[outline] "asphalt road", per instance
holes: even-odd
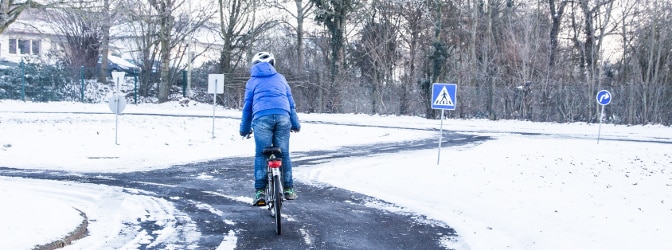
[[[253,184],[252,157],[239,158],[226,158],[213,161],[174,166],[170,168],[152,171],[115,174],[105,173],[72,173],[57,171],[37,171],[6,168],[0,167],[0,175],[27,178],[70,181],[108,185],[147,191],[147,194],[173,202],[175,207],[195,222],[201,235],[197,242],[186,242],[181,246],[170,245],[183,250],[195,245],[203,249],[216,249],[229,232],[235,232],[237,249],[446,249],[440,242],[457,236],[457,232],[445,223],[428,219],[421,215],[399,212],[393,212],[367,205],[373,203],[392,205],[368,196],[329,186],[313,186],[294,181],[300,196],[297,200],[284,202],[283,207],[283,234],[279,236],[275,234],[274,222],[268,211],[263,208],[255,207],[237,197],[251,197]],[[437,140],[421,140],[417,141],[341,148],[337,151],[292,152],[295,169],[342,157],[364,156],[382,153],[401,153],[410,150],[437,148]],[[448,147],[476,143],[489,139],[488,137],[445,132],[443,147]],[[140,224],[149,232],[160,232],[160,225],[149,222]],[[143,248],[162,249],[170,247],[152,242],[143,242]],[[225,214],[213,213],[213,209]]]

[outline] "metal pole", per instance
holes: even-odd
[[[442,108],[441,113],[441,120],[439,141],[438,154],[437,161],[437,165],[441,164],[440,163],[440,157],[442,141],[443,133],[443,128],[442,130],[443,124],[444,111]]]
[[[81,98],[81,102],[84,103],[84,88],[85,84],[84,79],[84,75],[85,67],[83,66],[81,66],[80,71],[81,85],[80,92]]]
[[[606,105],[602,105],[601,112],[599,119],[598,135],[597,140],[597,144],[599,144],[601,131],[602,120],[604,115],[604,106]]]
[[[22,94],[21,98],[25,103],[26,98],[25,97],[25,64],[23,60],[22,60],[20,65],[21,67],[22,76],[21,74],[22,90]]]
[[[116,107],[117,107],[115,111],[115,144],[118,145],[118,122],[119,104],[119,97],[117,94],[114,99],[116,103]]]
[[[182,87],[182,91],[183,97],[186,97],[187,95],[186,91],[187,89],[187,72],[188,71],[184,70],[182,75],[183,75]]]
[[[216,102],[217,88],[218,90],[217,85],[218,83],[216,79],[215,80],[213,95],[213,114],[212,131],[212,137],[214,140],[215,136],[214,132],[215,130],[215,112]]]
[[[115,145],[118,145],[118,116],[120,107],[119,106],[120,97],[119,94],[119,78],[117,78],[115,95],[114,99],[116,103],[115,116]]]
[[[138,92],[137,88],[138,76],[137,69],[133,70],[135,71],[134,78],[134,104],[138,105],[137,104],[137,100]]]

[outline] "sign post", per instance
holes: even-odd
[[[115,113],[115,144],[118,145],[118,115],[124,111],[126,103],[125,98],[120,94],[120,85],[125,75],[125,72],[114,71],[111,73],[115,84],[115,92],[109,100],[109,106],[112,112]]]
[[[604,112],[605,106],[609,104],[611,102],[612,96],[610,92],[606,90],[602,90],[597,93],[596,98],[597,102],[601,105],[601,113],[599,119],[598,135],[597,140],[597,144],[599,144],[601,129],[602,121],[604,116]]]
[[[213,95],[213,114],[212,133],[212,137],[214,140],[215,136],[214,134],[215,126],[215,115],[216,99],[216,95],[219,94],[223,94],[224,92],[224,74],[209,74],[208,79],[208,93],[212,93]]]
[[[443,129],[444,110],[455,110],[456,104],[456,92],[457,86],[456,84],[438,83],[434,83],[432,86],[432,94],[431,105],[432,109],[441,109],[441,120],[439,142],[437,161],[438,166],[440,162],[440,157],[441,147],[443,136]]]

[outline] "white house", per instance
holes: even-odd
[[[18,20],[10,25],[4,32],[0,34],[0,61],[8,61],[18,63],[22,61],[38,61],[50,63],[56,58],[52,55],[58,55],[61,51],[63,47],[61,43],[64,39],[53,25],[55,24],[45,19],[46,14],[44,10],[34,9],[28,9],[22,12]],[[140,50],[133,40],[137,34],[133,34],[132,29],[120,26],[112,27],[109,47],[111,55],[117,56],[126,60],[133,59],[138,62],[139,53],[137,54]],[[221,39],[217,33],[207,29],[198,31],[192,44],[193,53],[200,54],[194,61],[194,66],[199,66],[205,62],[218,59],[219,55],[219,44],[221,44]],[[178,55],[180,50],[185,50],[185,46],[179,46],[175,50],[174,55]],[[179,60],[181,64],[186,64],[186,60]],[[188,42],[184,41],[184,45]]]
[[[51,52],[56,52],[60,48],[59,44],[61,40],[59,35],[55,33],[48,23],[41,20],[39,12],[31,9],[27,9],[21,14],[18,20],[10,25],[4,32],[0,34],[0,60],[15,62],[28,61],[45,61],[49,59],[47,55]]]

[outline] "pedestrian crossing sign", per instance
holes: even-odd
[[[434,83],[432,86],[432,109],[438,109],[455,110],[456,104],[456,88],[457,88],[456,84],[438,83]]]

